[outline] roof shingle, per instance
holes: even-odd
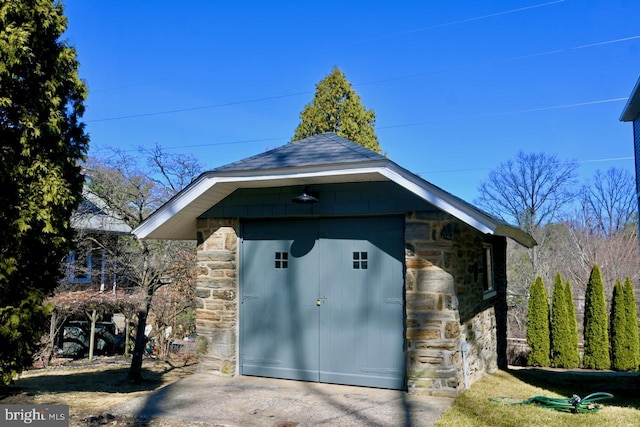
[[[386,160],[385,157],[360,145],[331,132],[312,136],[242,160],[222,166],[213,170],[218,172],[233,171],[264,170],[343,163],[348,163],[377,160]]]

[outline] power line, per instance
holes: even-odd
[[[578,160],[575,162],[580,163],[593,163],[604,162],[619,161],[630,160],[634,160],[634,157],[630,156],[626,157],[608,158],[599,159],[583,160]]]
[[[414,78],[443,73],[466,70],[483,66],[503,63],[532,58],[557,54],[577,50],[607,45],[640,39],[640,35],[636,35],[627,37],[587,44],[535,53],[499,59],[468,64],[464,65],[408,75],[400,76],[360,83],[353,86],[361,86],[382,83],[399,80]]]
[[[427,72],[370,81],[352,85],[356,87],[412,78],[446,72],[457,71],[482,66],[548,55],[583,49],[617,43],[640,39],[640,35],[632,36],[566,48],[519,56],[470,64],[458,67],[454,67],[431,71]],[[99,119],[87,120],[86,123],[93,123],[128,119],[180,113],[208,109],[273,100],[312,94],[315,92],[309,91],[295,93],[271,96],[266,97],[215,104],[154,112],[125,115]]]
[[[492,17],[514,13],[531,9],[548,6],[564,2],[565,0],[550,1],[552,2],[543,3],[505,11],[453,21],[434,25],[428,27],[418,28],[412,30],[385,35],[380,36],[365,40],[358,41],[357,43],[388,38],[398,35],[409,34],[454,25],[486,19]],[[94,90],[91,92],[101,92],[133,87],[163,81],[169,79],[168,77],[149,81],[108,88]]]
[[[519,12],[537,8],[549,6],[564,2],[566,0],[558,0],[515,9],[483,15],[434,25],[401,32],[394,33],[386,35],[379,36],[356,42],[356,43],[371,42],[369,41],[380,40],[390,38],[397,36],[409,34],[441,28],[485,19]]]
[[[163,147],[163,149],[175,149],[192,148],[196,148],[212,146],[233,145],[237,144],[257,142],[273,141],[286,140],[290,140],[290,137],[276,137],[274,138],[253,139],[247,140],[240,140],[223,142],[213,143],[208,143],[188,145],[177,146],[167,147]]]
[[[426,174],[452,173],[470,172],[477,171],[484,171],[493,169],[495,167],[477,167],[475,168],[449,169],[443,170],[435,170],[429,171],[419,172],[417,173],[423,175]],[[597,159],[581,160],[577,160],[574,162],[580,164],[583,163],[597,163],[619,161],[633,160],[635,157],[619,157],[615,158],[607,158]]]
[[[613,98],[575,103],[533,108],[508,111],[489,114],[473,115],[467,117],[469,118],[484,118],[501,116],[506,115],[517,114],[577,107],[595,105],[614,102],[626,101],[629,98]],[[173,149],[196,148],[214,146],[231,145],[256,142],[274,141],[285,140],[289,140],[291,137],[274,137],[270,138],[254,139],[195,144],[166,147],[163,149]],[[441,121],[433,121],[417,122],[393,125],[381,126],[376,127],[377,130],[391,129],[396,128],[418,126],[426,126],[453,122],[458,120],[443,120]],[[133,149],[127,151],[137,151]],[[610,159],[614,161],[619,159]],[[627,158],[619,158],[621,160]]]
[[[92,122],[100,122],[136,118],[179,113],[214,108],[250,103],[259,102],[296,96],[309,94],[314,92],[303,92],[252,99],[239,101],[235,101],[224,103],[195,107],[193,107],[149,113],[144,113],[100,119],[88,120],[87,123]]]
[[[615,102],[627,101],[628,97],[623,97],[619,98],[613,98],[575,103],[533,108],[508,111],[486,114],[469,115],[467,118],[486,118],[517,114],[554,110],[560,109],[594,105]],[[377,129],[385,129],[405,127],[420,126],[448,123],[455,120],[444,120],[442,121],[437,121],[417,122],[393,125],[381,126],[377,127]]]

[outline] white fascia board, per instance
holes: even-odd
[[[132,231],[139,238],[146,238],[173,218],[182,214],[193,217],[184,219],[193,222],[195,231],[195,219],[206,210],[188,213],[184,212],[208,191],[218,184],[231,184],[231,192],[238,188],[263,187],[282,185],[291,185],[321,183],[373,181],[382,179],[392,181],[443,211],[448,213],[472,227],[483,233],[500,235],[512,238],[527,247],[535,246],[535,241],[529,236],[474,209],[467,204],[388,160],[376,162],[353,163],[346,168],[344,164],[281,169],[268,171],[251,171],[207,172],[175,196]]]
[[[488,217],[480,217],[479,212],[473,211],[474,215],[459,202],[453,199],[451,195],[443,191],[424,180],[402,169],[393,167],[387,169],[384,174],[389,179],[402,186],[416,195],[432,204],[443,211],[450,214],[474,228],[483,233],[493,234],[496,228],[497,224]]]
[[[523,246],[531,248],[537,244],[535,240],[525,232],[507,224],[501,222],[475,209],[469,204],[458,199],[423,179],[394,164],[390,163],[383,173],[386,177],[445,212],[446,212],[479,231],[486,234],[493,234],[511,238]]]
[[[141,239],[148,237],[151,233],[175,215],[176,215],[193,202],[209,189],[216,184],[216,180],[206,176],[206,174],[203,174],[159,208],[140,224],[132,230],[132,234]]]

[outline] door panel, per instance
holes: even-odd
[[[308,253],[314,248],[304,244],[308,224],[290,221],[284,226],[280,223],[255,223],[245,226],[242,250],[240,325],[241,374],[318,381],[318,344],[317,335],[319,315],[315,302],[317,293],[317,280],[306,280],[306,275],[317,276],[317,266]]]
[[[403,283],[402,266],[403,246],[402,229],[402,218],[377,218],[364,220],[342,219],[327,220],[321,223],[319,248],[331,267],[321,270],[320,290],[328,297],[321,307],[320,320],[320,381],[389,388],[403,388],[405,373]]]
[[[403,223],[401,218],[335,219],[251,222],[244,224],[241,257],[240,357],[242,374],[400,389],[404,388],[405,368],[403,284]],[[283,268],[283,253],[287,253],[287,268]],[[280,268],[276,268],[277,257],[281,259]]]

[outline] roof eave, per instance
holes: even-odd
[[[229,171],[211,171],[203,173],[184,189],[173,197],[133,230],[132,233],[138,238],[190,240],[195,239],[195,225],[189,236],[181,234],[166,234],[154,233],[173,217],[186,208],[193,205],[196,200],[216,185],[223,183],[230,183],[235,185],[234,189],[249,186],[256,187],[278,185],[285,181],[296,181],[288,185],[312,183],[318,179],[323,179],[327,182],[331,182],[331,177],[337,176],[364,175],[376,175],[378,171],[387,161],[372,161],[314,166],[265,170]],[[203,209],[197,216],[201,214],[207,209]]]
[[[485,234],[494,234],[511,238],[525,247],[532,247],[537,244],[533,238],[520,230],[498,220],[475,209],[469,204],[426,181],[389,160],[377,160],[333,165],[318,165],[303,167],[266,170],[231,171],[212,171],[204,173],[191,184],[164,205],[131,232],[139,238],[193,240],[196,234],[195,219],[211,206],[204,207],[196,213],[194,205],[200,197],[206,194],[219,184],[231,184],[219,197],[219,201],[223,195],[248,185],[252,187],[305,184],[319,181],[328,182],[345,182],[347,178],[361,181],[383,179],[392,181],[437,207]],[[191,208],[193,218],[178,217],[186,208]],[[180,232],[172,230],[171,224],[184,226]],[[211,200],[217,199],[210,194]],[[185,221],[189,221],[190,225],[185,225]]]
[[[620,121],[626,122],[633,121],[640,115],[640,78],[639,78],[628,100],[620,117]]]
[[[411,173],[394,163],[390,162],[390,170],[409,182],[403,185],[400,179],[389,178],[398,184],[402,185],[410,191],[442,210],[448,213],[481,232],[488,234],[493,234],[505,237],[509,237],[518,243],[528,248],[534,247],[537,243],[531,236],[519,229],[481,212],[467,203],[423,179]]]

